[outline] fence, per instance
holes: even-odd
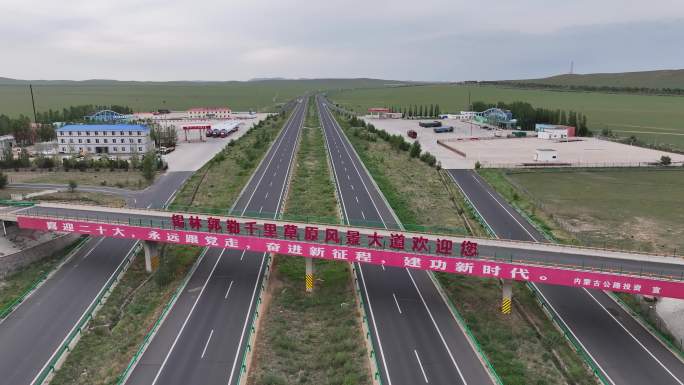
[[[542,162],[536,163],[531,162],[527,163],[500,163],[480,161],[480,167],[485,168],[512,169],[521,168],[607,168],[645,168],[680,167],[684,166],[684,162],[673,162],[666,167],[658,162],[600,162],[596,163],[590,162],[576,162],[568,163],[564,162],[560,163],[546,163]]]

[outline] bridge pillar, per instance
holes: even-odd
[[[502,285],[502,301],[501,312],[504,314],[510,314],[512,307],[512,286],[513,280],[503,280]]]
[[[308,293],[312,293],[314,288],[314,272],[313,259],[311,258],[304,258],[305,260],[306,276],[305,275],[306,291]]]
[[[154,241],[144,241],[143,245],[145,256],[145,267],[147,272],[150,273],[157,269],[159,265],[159,243]]]

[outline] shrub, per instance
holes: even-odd
[[[4,189],[7,185],[8,184],[8,180],[7,175],[1,172],[0,173],[0,189]]]
[[[666,166],[671,164],[671,159],[669,156],[663,155],[660,159],[660,164]]]
[[[77,187],[77,182],[73,180],[70,180],[68,184],[69,193],[70,192],[72,192],[73,193]]]
[[[481,163],[478,161],[476,161],[475,165],[475,169],[480,169],[481,167]]]

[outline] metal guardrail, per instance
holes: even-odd
[[[358,273],[357,275],[355,264],[351,263],[353,274],[355,289],[355,295],[359,301],[359,305],[362,316],[363,329],[366,331],[365,336],[371,347],[370,353],[370,357],[373,361],[373,366],[375,367],[375,371],[373,374],[373,379],[381,385],[383,384],[382,377],[380,371],[380,366],[377,359],[377,355],[375,352],[375,344],[371,335],[371,330],[368,320],[368,316],[365,309],[365,302],[361,293],[360,286],[358,280]]]
[[[205,248],[200,258],[197,258],[189,272],[174,292],[174,293],[164,307],[162,312],[143,339],[136,352],[125,369],[119,376],[117,380],[117,385],[123,385],[127,380],[138,361],[150,343],[152,338],[165,319],[168,313],[175,304],[178,298],[187,285],[188,282],[199,264],[202,260],[203,255],[206,253],[207,249]]]
[[[134,257],[142,247],[140,243],[137,242],[126,257],[124,263],[120,264],[117,269],[98,294],[81,318],[74,327],[57,351],[34,380],[33,384],[38,385],[43,384],[50,375],[55,371],[57,364],[65,353],[70,352],[70,346],[74,341],[82,332],[89,321],[93,318],[95,310],[101,305],[103,298],[109,294],[115,283],[117,283],[122,272],[126,270],[131,263]]]
[[[35,290],[53,271],[46,271],[37,279],[32,283],[30,287],[23,292],[16,298],[11,302],[3,307],[0,311],[0,320],[5,318]],[[71,253],[77,252],[80,247],[86,242],[88,238],[84,237],[79,239],[76,243],[70,245],[71,250],[68,251],[67,255]]]
[[[561,331],[565,337],[587,365],[591,368],[592,371],[604,385],[610,385],[603,373],[599,368],[597,364],[582,345],[578,341],[562,319],[557,315],[553,309],[545,300],[534,284],[527,282],[527,286],[544,310],[550,317],[552,321]],[[466,204],[472,215],[476,217],[491,237],[496,237],[496,233],[492,229],[481,216],[465,193],[461,190],[462,195]],[[544,236],[546,232],[541,232]],[[536,227],[534,223],[530,222]]]

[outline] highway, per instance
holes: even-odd
[[[492,380],[427,273],[421,271],[357,264],[362,294],[365,302],[383,382],[388,385],[449,384],[489,384]],[[317,102],[331,161],[345,221],[352,224],[371,223],[382,223],[386,228],[398,229],[400,225],[337,123],[325,105],[326,101],[319,97]]]
[[[238,379],[252,315],[256,307],[255,299],[262,281],[267,261],[265,254],[242,251],[219,249],[209,249],[204,255],[188,284],[134,369],[126,383],[139,385],[236,384]],[[295,108],[280,134],[243,190],[230,211],[232,215],[243,215],[248,212],[273,219],[280,211],[285,198],[295,152],[307,107],[307,99],[305,98]]]
[[[0,324],[0,383],[11,385],[31,384],[93,301],[102,288],[133,247],[134,241],[92,238],[49,279],[8,316]],[[139,195],[138,200],[147,207],[161,207],[191,174],[187,172],[167,173],[161,177],[154,186]]]
[[[616,385],[673,384],[682,385],[684,380],[684,363],[638,323],[602,291],[581,289],[560,286],[538,285],[540,291],[545,299],[594,359],[609,382]],[[469,170],[447,170],[454,181],[471,201],[481,215],[498,236],[521,240],[544,242],[544,237],[540,234],[476,173]]]

